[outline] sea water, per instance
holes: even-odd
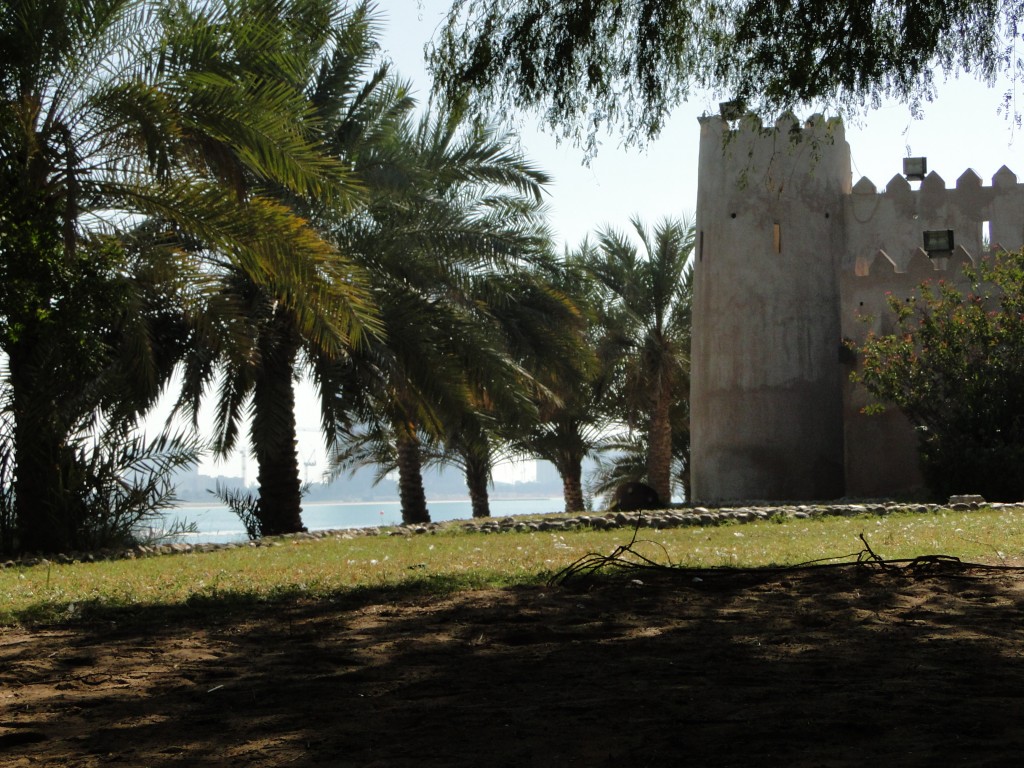
[[[175,540],[191,544],[206,543],[223,543],[244,541],[248,538],[240,519],[226,506],[197,503],[183,504],[165,512],[160,523],[153,524],[143,535],[160,535],[161,531],[170,529],[175,523],[194,524],[197,531],[174,536]],[[377,502],[316,502],[303,504],[302,521],[310,531],[394,525],[401,524],[401,510],[399,501],[381,501]],[[490,510],[493,517],[529,514],[548,514],[562,511],[564,502],[561,498],[543,498],[539,499],[491,499]],[[428,501],[431,520],[437,522],[472,518],[472,510],[470,500]]]

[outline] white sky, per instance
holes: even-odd
[[[535,115],[517,115],[523,147],[532,161],[555,177],[548,202],[552,227],[560,243],[573,247],[598,227],[609,225],[625,229],[634,213],[650,224],[665,215],[693,217],[696,198],[696,179],[699,132],[697,117],[704,112],[717,112],[717,102],[709,97],[677,108],[659,139],[643,150],[623,150],[615,136],[608,136],[589,168],[582,165],[582,151],[564,142],[560,147],[552,136],[533,130],[539,121]],[[997,113],[1006,84],[992,90],[969,79],[944,83],[935,102],[926,106],[923,120],[912,120],[905,105],[888,104],[859,118],[862,125],[847,125],[846,137],[851,146],[854,182],[866,175],[881,190],[892,177],[901,172],[901,159],[909,154],[928,157],[928,170],[937,172],[951,188],[966,168],[973,168],[987,185],[1002,164],[1024,176],[1020,130]],[[385,22],[382,44],[402,78],[413,81],[421,102],[425,102],[430,86],[423,64],[423,49],[448,5],[447,0],[377,0]],[[319,465],[309,473],[313,480],[322,465],[324,452],[318,436],[315,400],[307,388],[299,390],[300,462],[314,455]],[[222,465],[204,463],[203,471],[241,475],[241,463],[237,458]],[[533,465],[495,476],[502,481],[531,476]],[[251,461],[248,474],[250,482],[256,473]]]
[[[696,175],[699,136],[698,115],[718,112],[717,100],[707,95],[682,106],[672,115],[659,139],[644,150],[622,150],[616,136],[606,136],[596,159],[587,167],[582,167],[582,151],[564,143],[559,147],[552,136],[533,129],[540,123],[536,115],[518,115],[523,145],[531,159],[554,176],[549,205],[554,229],[561,242],[573,246],[597,227],[609,224],[625,229],[634,213],[650,223],[665,215],[693,215],[696,198]],[[928,157],[928,170],[938,172],[950,187],[964,170],[971,166],[986,184],[1003,164],[1024,177],[1024,162],[1020,162],[1021,148],[1011,122],[996,114],[1007,85],[992,91],[973,79],[949,82],[940,88],[938,101],[926,106],[924,120],[912,120],[905,105],[889,104],[862,117],[863,127],[847,125],[846,134],[852,150],[854,182],[866,175],[880,189],[902,169],[901,159],[909,154]],[[402,78],[411,79],[423,102],[431,88],[423,64],[423,48],[439,25],[449,0],[376,0],[385,24],[382,44]]]

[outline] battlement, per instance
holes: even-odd
[[[698,220],[706,212],[708,220],[744,210],[762,211],[778,203],[798,199],[811,203],[816,200],[832,199],[838,204],[838,196],[849,193],[851,186],[850,152],[842,122],[816,115],[802,122],[791,113],[786,113],[767,128],[755,115],[746,115],[739,120],[729,121],[715,115],[700,118],[701,132],[700,161],[698,169]]]
[[[816,114],[804,122],[787,113],[767,127],[750,115],[731,122],[715,116],[701,118],[691,360],[691,449],[694,492],[700,500],[751,498],[820,499],[843,495],[877,496],[912,491],[920,485],[914,432],[896,410],[881,419],[861,414],[868,393],[849,379],[851,359],[841,353],[843,339],[861,341],[868,333],[893,331],[892,297],[911,301],[924,281],[940,279],[964,286],[963,268],[1001,247],[1011,251],[1024,246],[1024,187],[1005,165],[985,184],[975,170],[964,171],[951,188],[935,171],[925,176],[916,188],[902,175],[893,176],[881,191],[868,177],[853,184],[851,154],[842,123]]]
[[[918,248],[912,253],[902,269],[898,268],[897,262],[884,251],[878,251],[870,262],[860,264],[854,274],[857,277],[905,275],[914,279],[927,279],[934,276],[934,272],[960,273],[964,265],[974,266],[977,260],[962,245],[957,247],[948,258],[933,258],[922,248]]]
[[[729,121],[719,115],[706,115],[698,118],[699,123],[708,129],[708,135],[737,136],[748,134],[762,138],[772,132],[785,133],[796,141],[828,134],[841,140],[845,139],[845,126],[840,118],[826,118],[818,112],[802,122],[794,113],[787,111],[782,114],[772,126],[766,128],[758,115],[749,112],[736,121]]]
[[[912,258],[924,247],[925,232],[952,232],[953,247],[947,251],[931,254],[936,268],[945,269],[946,262],[957,253],[975,259],[987,254],[996,245],[1013,250],[1024,244],[1024,187],[1010,169],[1003,165],[992,178],[992,185],[986,186],[975,171],[968,169],[957,179],[954,188],[948,188],[943,178],[935,172],[928,174],[916,191],[902,175],[895,175],[880,193],[871,179],[862,178],[853,187],[845,205],[846,236],[847,246],[842,269],[866,277],[878,251],[886,253],[896,273],[908,272]]]
[[[995,189],[1009,189],[1019,186],[1016,174],[1004,165],[993,175],[991,187]],[[904,194],[908,192],[913,192],[910,182],[901,174],[896,174],[890,180],[881,194]],[[956,181],[955,189],[976,189],[983,186],[982,178],[972,169],[968,168]],[[947,189],[946,183],[938,173],[931,171],[921,183],[920,192],[928,193]],[[877,186],[867,177],[862,177],[853,188],[853,194],[878,194]]]

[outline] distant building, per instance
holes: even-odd
[[[191,502],[213,502],[214,498],[210,492],[219,484],[222,488],[240,489],[244,488],[242,477],[224,476],[210,476],[201,474],[197,466],[186,470],[180,470],[173,475],[172,481],[175,485],[177,497],[182,501]]]
[[[1004,166],[987,186],[969,169],[950,190],[936,173],[925,175],[916,191],[904,175],[895,175],[881,192],[866,178],[853,185],[850,152],[842,124],[816,116],[803,125],[789,114],[766,130],[752,117],[743,118],[735,129],[719,117],[702,118],[697,202],[691,388],[691,453],[693,494],[696,501],[803,500],[911,494],[921,488],[914,433],[903,416],[893,410],[880,417],[860,413],[869,395],[848,380],[854,361],[842,353],[844,338],[861,342],[869,330],[888,331],[887,292],[909,297],[926,278],[962,281],[961,265],[984,256],[990,247],[1020,248],[1024,240],[1024,185]]]

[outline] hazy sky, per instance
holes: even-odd
[[[554,177],[549,204],[554,231],[562,243],[575,246],[585,235],[604,224],[626,229],[633,213],[650,222],[664,215],[693,216],[696,198],[696,175],[699,137],[698,115],[718,112],[717,100],[708,95],[677,108],[659,139],[643,150],[622,150],[616,136],[606,136],[596,159],[587,167],[582,166],[583,152],[569,145],[557,146],[553,136],[537,131],[537,115],[519,115],[523,145],[531,158]],[[847,137],[852,153],[854,182],[866,175],[880,189],[902,169],[902,158],[909,154],[928,157],[928,168],[940,174],[950,188],[965,169],[972,167],[986,184],[1003,164],[1024,178],[1021,150],[1013,124],[997,114],[1006,84],[993,91],[971,79],[943,84],[937,102],[927,105],[924,120],[912,120],[905,105],[888,104],[859,118],[863,126],[847,125]],[[423,48],[437,28],[449,4],[448,0],[377,0],[385,25],[382,44],[403,78],[411,80],[424,101],[430,87],[423,63]]]
[[[696,198],[696,176],[699,134],[697,116],[717,110],[717,102],[709,96],[692,101],[676,110],[659,139],[644,149],[623,150],[615,136],[605,136],[598,155],[588,167],[582,165],[582,151],[566,143],[559,147],[553,136],[537,131],[538,117],[528,114],[517,116],[523,145],[531,160],[554,176],[548,203],[552,226],[560,243],[573,246],[594,229],[609,225],[625,229],[634,213],[649,223],[667,215],[693,217]],[[1024,177],[1019,130],[997,112],[1006,83],[993,90],[970,79],[944,83],[935,102],[926,106],[924,120],[912,120],[905,105],[887,104],[858,118],[861,125],[847,125],[846,137],[851,146],[854,182],[866,175],[881,190],[892,177],[901,172],[901,159],[909,154],[928,157],[928,170],[937,172],[951,188],[966,168],[973,168],[987,185],[1002,164]],[[448,0],[377,0],[385,25],[382,44],[400,76],[411,81],[423,102],[430,88],[423,62],[423,46],[436,30]],[[309,389],[300,389],[300,460],[313,456],[322,464],[324,450],[318,437],[315,402]],[[240,474],[240,462],[236,459],[216,469],[220,472]],[[251,481],[256,473],[250,465],[248,475]],[[208,461],[203,471],[214,469]]]

